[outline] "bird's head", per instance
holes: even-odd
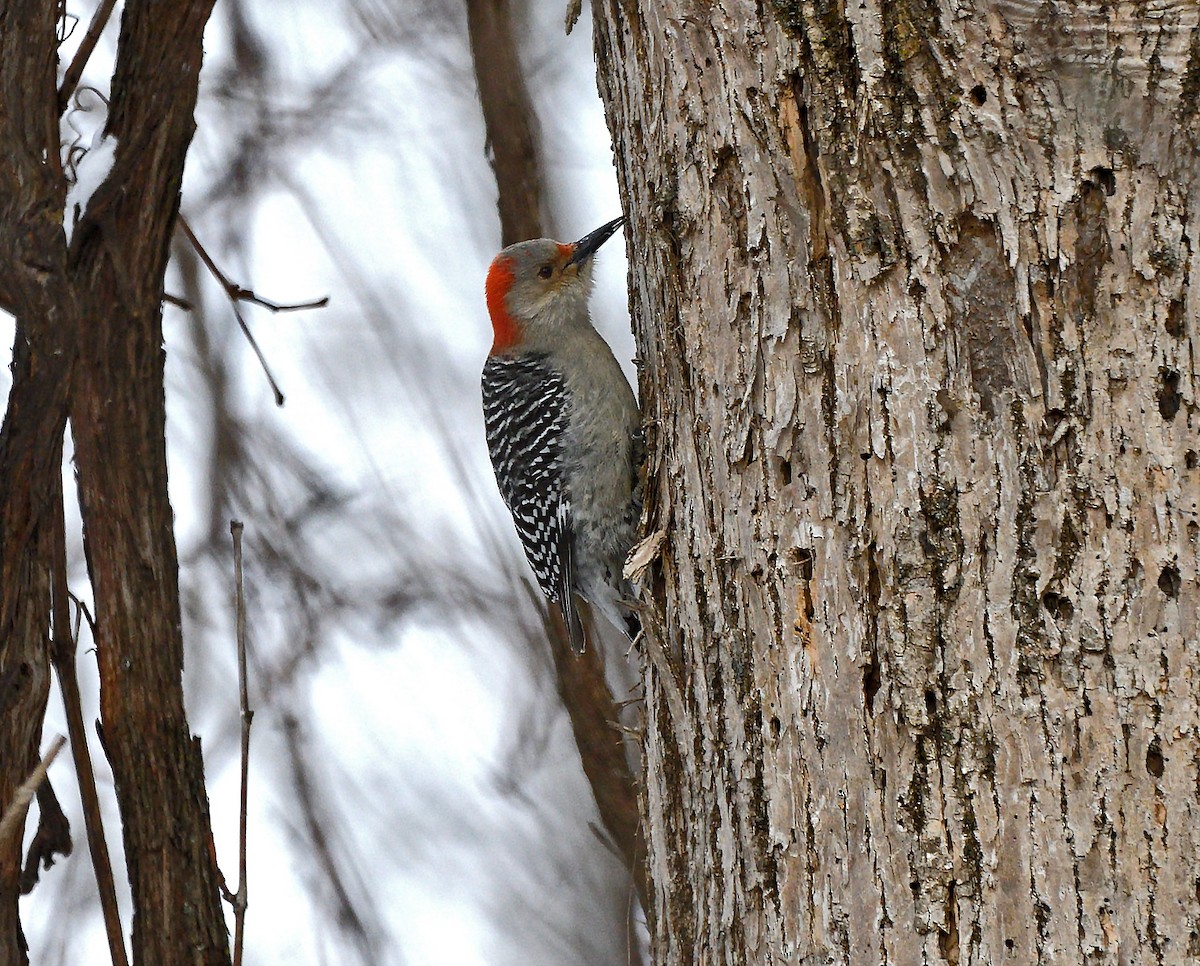
[[[616,218],[570,245],[547,239],[535,239],[514,244],[501,251],[492,262],[486,279],[486,298],[494,332],[493,355],[501,354],[523,345],[553,342],[556,333],[563,328],[588,323],[587,303],[591,288],[592,255],[620,228],[624,218]]]

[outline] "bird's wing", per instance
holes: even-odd
[[[509,511],[528,560],[543,594],[561,608],[575,650],[582,651],[584,638],[572,593],[575,582],[572,559],[573,535],[570,506],[566,490],[562,445],[568,418],[565,387],[562,376],[541,356],[512,357],[490,357],[485,365],[482,386],[486,436],[499,491]]]
[[[586,647],[586,640],[574,597],[575,571],[573,556],[573,531],[569,500],[563,499],[559,505],[559,579],[558,596],[550,598],[558,602],[567,628],[572,649],[577,653],[582,654]]]

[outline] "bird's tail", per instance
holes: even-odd
[[[586,649],[586,639],[581,619],[573,594],[568,592],[564,595],[564,599],[560,606],[572,649],[577,654],[582,654]]]
[[[600,587],[593,586],[587,598],[594,610],[598,612],[615,628],[623,632],[632,642],[642,630],[639,615],[628,604],[633,600],[632,587],[623,580],[620,592],[606,583]]]

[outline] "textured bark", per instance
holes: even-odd
[[[61,217],[65,194],[57,164],[57,128],[54,62],[55,24],[53,4],[17,1],[0,6],[0,177],[0,250],[7,254],[0,272],[0,305],[16,316],[12,387],[0,437],[0,811],[35,766],[49,684],[47,615],[50,604],[48,511],[52,509],[51,494],[61,466],[61,441],[66,417],[73,330],[62,323],[72,304],[66,284],[66,253],[62,244]],[[22,964],[27,961],[18,913],[21,835],[0,852],[0,964]]]
[[[62,227],[66,188],[59,162],[56,3],[19,1],[0,6],[0,249],[0,303],[17,317],[12,386],[0,440],[0,808],[34,764],[47,693],[53,535],[62,522],[58,499],[65,419],[72,416],[87,549],[96,605],[105,744],[114,770],[134,902],[133,949],[138,963],[228,963],[225,928],[213,861],[201,759],[184,717],[177,575],[166,482],[160,298],[202,58],[201,39],[212,1],[171,4],[132,0],[125,5],[107,132],[119,140],[113,172],[93,196],[68,252]],[[17,908],[18,840],[0,856],[0,965],[26,963]]]
[[[71,416],[88,566],[94,592],[104,743],[114,774],[135,911],[132,933],[133,960],[140,963],[228,964],[227,936],[210,847],[211,834],[199,741],[191,736],[184,708],[182,682],[183,653],[176,554],[167,486],[161,311],[162,281],[178,207],[184,157],[194,129],[193,112],[202,57],[202,35],[212,1],[170,4],[141,0],[125,3],[107,130],[118,142],[112,174],[92,198],[86,221],[77,226],[72,253],[79,290],[86,309]]]
[[[1196,682],[1200,474],[1196,443],[1198,272],[1200,39],[1197,4],[947,0],[720,2],[605,0],[594,5],[600,74],[632,229],[631,286],[650,442],[649,530],[666,536],[646,584],[663,620],[648,648],[645,802],[657,963],[1180,963],[1200,957],[1199,700]]]

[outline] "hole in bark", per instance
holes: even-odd
[[[1183,313],[1183,301],[1179,299],[1170,301],[1165,322],[1165,331],[1174,338],[1182,338],[1185,333],[1185,327]]]
[[[1160,386],[1157,396],[1159,411],[1163,418],[1169,421],[1173,420],[1181,405],[1181,398],[1179,393],[1180,373],[1175,369],[1160,368]]]
[[[1093,182],[1103,188],[1106,195],[1110,197],[1115,194],[1116,186],[1114,172],[1109,168],[1100,166],[1092,169],[1090,175]]]
[[[863,669],[863,692],[868,713],[873,716],[875,712],[874,703],[881,686],[881,672],[877,654],[872,650],[870,663]]]
[[[792,463],[788,460],[781,460],[780,465],[781,478],[784,486],[790,485],[792,478]]]
[[[983,85],[976,85],[971,89],[970,94],[971,99],[977,106],[981,106],[985,104],[987,100],[987,91]]]
[[[958,404],[950,393],[944,388],[938,390],[935,396],[936,402],[951,420],[956,416],[960,408]]]
[[[1044,419],[1047,434],[1052,436],[1058,427],[1067,416],[1066,411],[1058,407],[1047,410]]]
[[[1195,470],[1200,463],[1200,457],[1195,450],[1188,449],[1185,454],[1185,467],[1189,470]]]
[[[810,549],[802,548],[795,551],[795,558],[798,565],[801,579],[806,581],[812,579],[813,569],[813,555]]]
[[[959,934],[957,924],[957,913],[956,890],[952,880],[949,886],[945,909],[946,913],[946,929],[939,932],[939,949],[944,960],[948,963],[956,964],[960,962]]]
[[[1177,565],[1171,564],[1163,568],[1158,579],[1158,588],[1168,597],[1174,599],[1178,598],[1181,588],[1181,576]]]
[[[936,716],[937,711],[937,696],[935,691],[931,690],[926,690],[924,696],[927,712],[930,717]]]
[[[1047,591],[1042,598],[1043,605],[1049,614],[1057,621],[1061,622],[1070,620],[1073,615],[1074,609],[1072,602],[1066,597],[1053,591]]]
[[[1151,742],[1146,754],[1146,769],[1152,776],[1158,778],[1162,777],[1164,770],[1164,759],[1161,750],[1161,745],[1157,735]]]
[[[1005,944],[1006,950],[1011,951],[1015,948],[1015,944],[1014,940],[1010,939],[1006,939]]]
[[[777,716],[773,716],[770,720],[770,731],[773,739],[779,739],[781,732],[781,724],[780,720]]]
[[[22,662],[14,669],[6,683],[7,687],[14,695],[18,695],[28,687],[28,682],[32,676],[32,668],[28,662]]]

